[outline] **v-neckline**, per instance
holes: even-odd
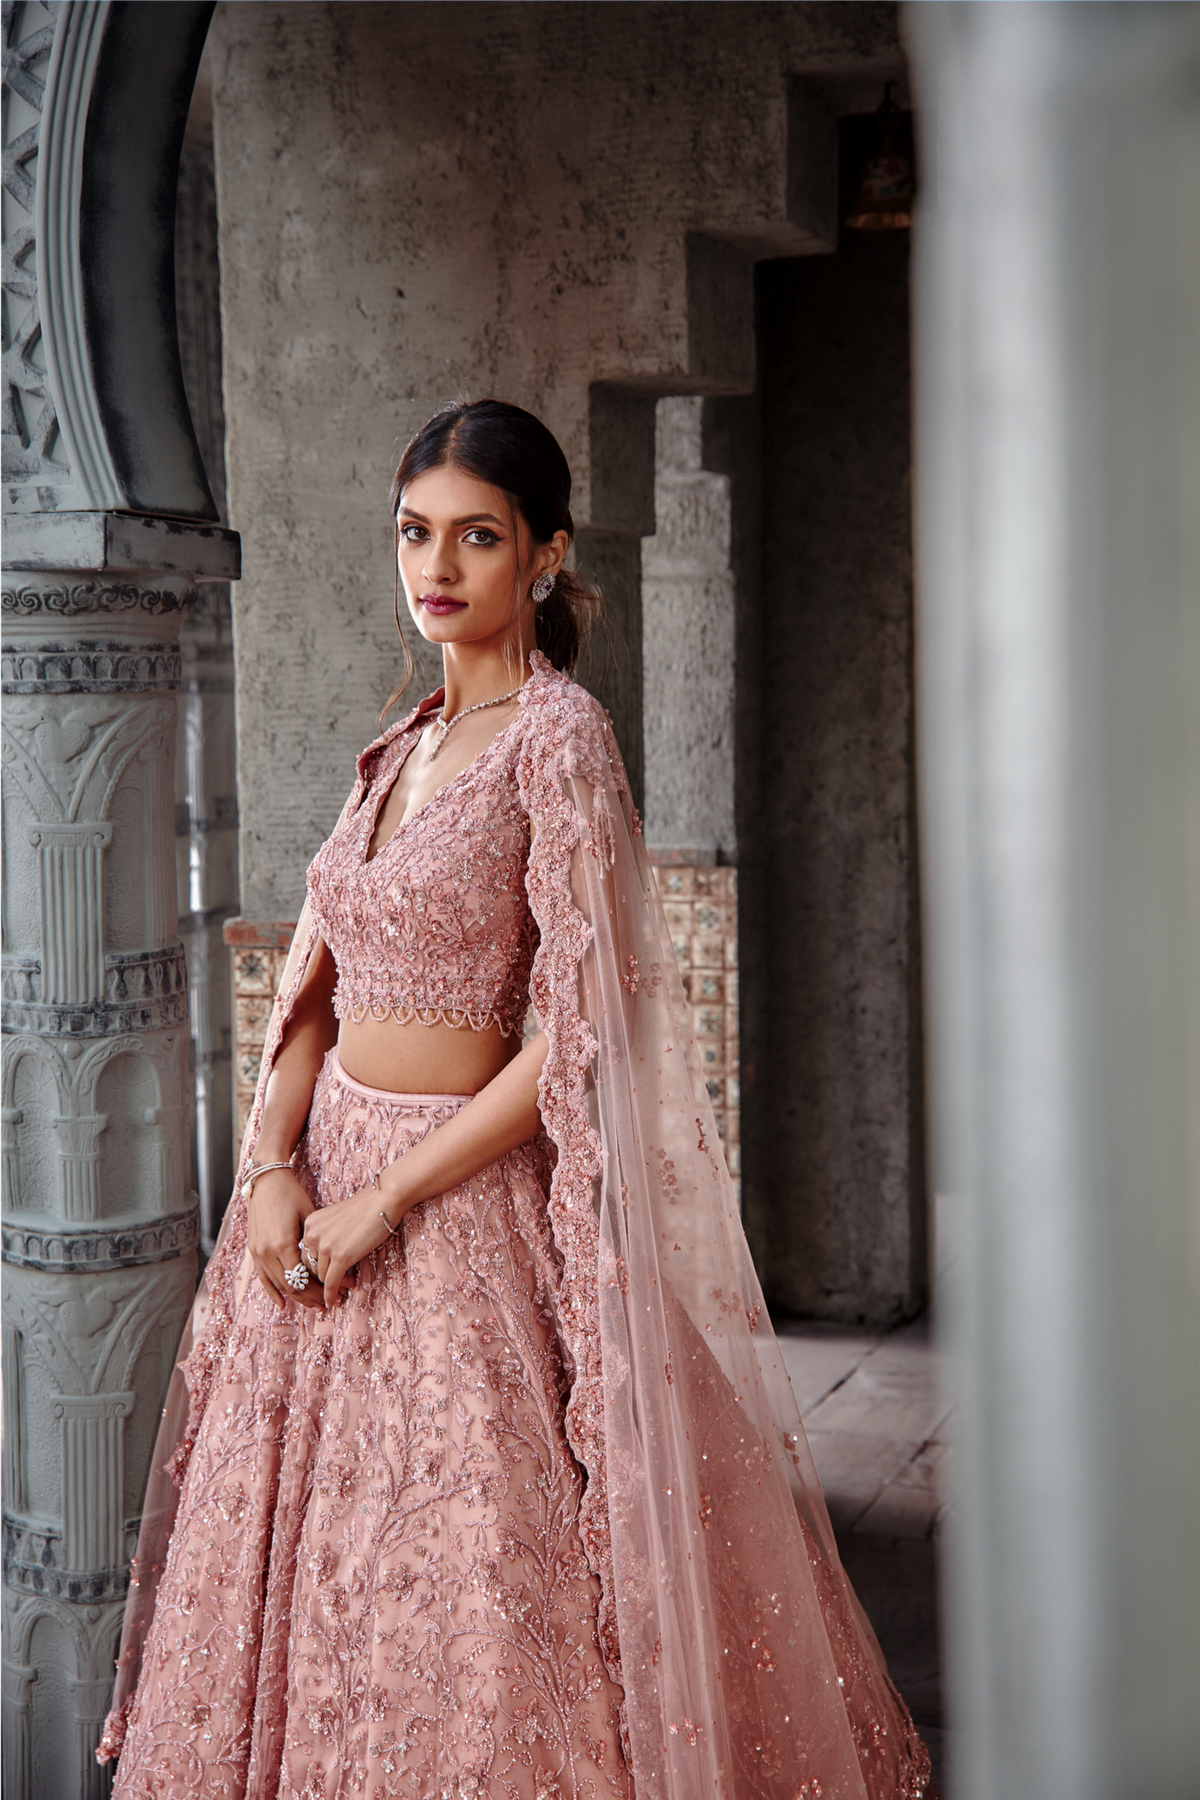
[[[506,726],[502,727],[465,767],[436,788],[426,800],[397,824],[386,840],[371,855],[370,844],[378,825],[381,813],[400,773],[410,757],[429,718],[428,713],[412,722],[419,727],[399,760],[372,816],[363,851],[363,867],[370,867],[407,828],[427,811],[441,795],[473,771],[518,722],[524,709],[520,696],[528,685],[527,680],[518,691],[518,710]]]

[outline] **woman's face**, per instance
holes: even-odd
[[[522,642],[531,647],[534,641],[534,608],[529,590],[542,570],[556,572],[566,548],[565,532],[546,546],[533,546],[527,525],[500,490],[454,466],[441,466],[415,477],[403,491],[397,516],[399,532],[398,567],[410,613],[421,635],[433,643],[502,647],[520,623]]]

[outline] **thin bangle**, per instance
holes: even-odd
[[[399,1225],[393,1226],[388,1219],[386,1214],[381,1209],[379,1215],[391,1235],[396,1235],[399,1231]],[[377,1191],[381,1191],[381,1185],[377,1173],[372,1173],[370,1177],[370,1184]]]
[[[261,1165],[251,1165],[247,1170],[241,1185],[241,1193],[243,1200],[248,1203],[251,1197],[253,1186],[258,1177],[268,1172],[291,1168],[291,1159],[268,1163]]]

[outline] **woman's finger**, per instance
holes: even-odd
[[[281,1260],[287,1297],[302,1305],[320,1308],[323,1304],[323,1299],[318,1288],[315,1287],[312,1273],[298,1243],[293,1253],[287,1252],[292,1257],[290,1261]],[[293,1287],[287,1276],[288,1270],[302,1269],[308,1277],[308,1281],[301,1287]]]
[[[348,1265],[344,1261],[331,1257],[325,1269],[323,1280],[325,1303],[327,1307],[332,1307],[340,1297],[343,1290],[351,1284],[346,1278]]]
[[[252,1252],[252,1259],[257,1277],[269,1301],[277,1308],[283,1305],[284,1301],[268,1268],[264,1262],[257,1254]]]

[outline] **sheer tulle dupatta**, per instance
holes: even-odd
[[[562,1333],[576,1365],[567,1430],[589,1477],[585,1541],[605,1587],[601,1643],[625,1691],[627,1728],[638,1800],[915,1799],[927,1791],[929,1760],[887,1675],[874,1637],[846,1582],[786,1371],[765,1311],[722,1155],[666,925],[607,721],[593,704],[561,706],[520,768],[535,829],[528,889],[542,936],[531,996],[552,1045],[542,1080],[542,1112],[558,1152],[550,1215],[564,1260]]]

